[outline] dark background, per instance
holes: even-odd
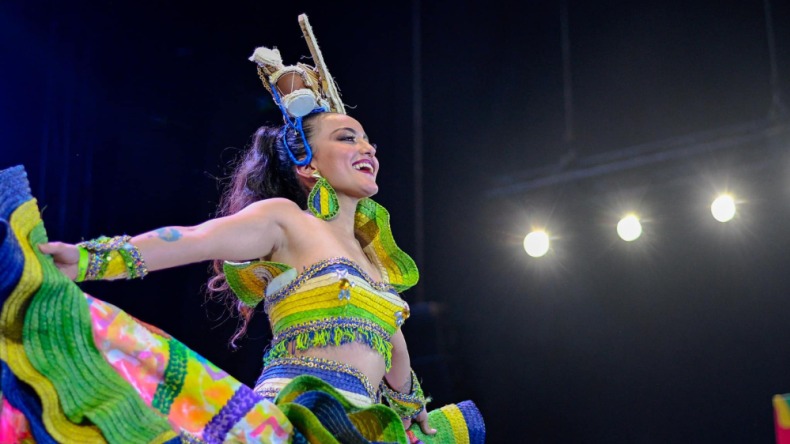
[[[403,295],[416,309],[405,329],[415,365],[436,405],[473,398],[487,420],[489,442],[772,442],[772,394],[790,392],[790,342],[786,338],[790,293],[788,265],[790,194],[786,92],[790,86],[790,4],[785,0],[679,1],[381,2],[215,2],[217,3],[0,1],[0,166],[25,165],[51,238],[73,242],[104,234],[137,233],[168,225],[193,225],[213,216],[227,165],[259,125],[280,120],[248,57],[256,46],[278,46],[287,65],[308,54],[296,18],[306,12],[345,102],[381,149],[380,202],[390,210],[398,244],[416,256],[422,271],[421,285]],[[226,345],[234,326],[217,302],[204,302],[205,263],[151,275],[142,281],[84,284],[84,289],[166,330],[249,385],[255,381],[269,333],[261,314],[239,352]],[[729,224],[716,223],[709,214],[710,199],[723,188],[737,194],[740,214]],[[552,252],[540,261],[528,257],[520,245],[526,232],[541,225],[552,233]],[[615,236],[614,223],[627,210],[640,211],[646,232],[637,242],[624,243]],[[603,165],[594,173],[537,187],[535,180],[581,170],[590,164]],[[682,155],[628,169],[611,158],[639,161],[673,148]],[[562,5],[567,6],[568,52],[563,66]],[[422,148],[422,173],[415,173],[415,145]],[[729,140],[728,149],[707,148]],[[766,29],[773,24],[773,51]]]

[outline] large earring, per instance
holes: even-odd
[[[317,180],[308,197],[308,207],[311,213],[318,218],[326,221],[331,220],[337,216],[339,209],[339,203],[336,192],[326,179],[324,178],[316,171],[313,175]]]

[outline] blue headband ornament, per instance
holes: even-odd
[[[327,69],[306,14],[301,14],[298,19],[316,67],[301,63],[288,66],[284,65],[279,50],[262,47],[256,48],[249,60],[258,64],[258,74],[265,88],[270,92],[284,119],[285,125],[281,136],[292,164],[301,166],[309,163],[312,158],[312,150],[303,131],[303,118],[307,115],[324,112],[347,114],[336,85]],[[287,129],[291,129],[302,137],[306,152],[306,157],[299,161],[287,143]]]

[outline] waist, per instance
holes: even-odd
[[[293,356],[330,360],[347,365],[365,375],[373,386],[377,387],[382,380],[386,372],[384,359],[375,351],[371,349],[364,344],[358,343],[350,343],[339,346],[334,346],[319,348],[314,348],[303,351],[296,351]]]

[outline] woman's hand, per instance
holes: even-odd
[[[414,422],[419,423],[420,428],[422,432],[428,435],[433,435],[437,433],[437,430],[430,427],[428,419],[428,414],[427,409],[423,408],[413,419],[409,418],[404,418],[403,420],[404,428],[408,430]]]
[[[39,249],[42,253],[53,256],[56,267],[63,273],[72,280],[76,279],[79,259],[79,252],[76,245],[69,244],[58,242],[39,244]]]

